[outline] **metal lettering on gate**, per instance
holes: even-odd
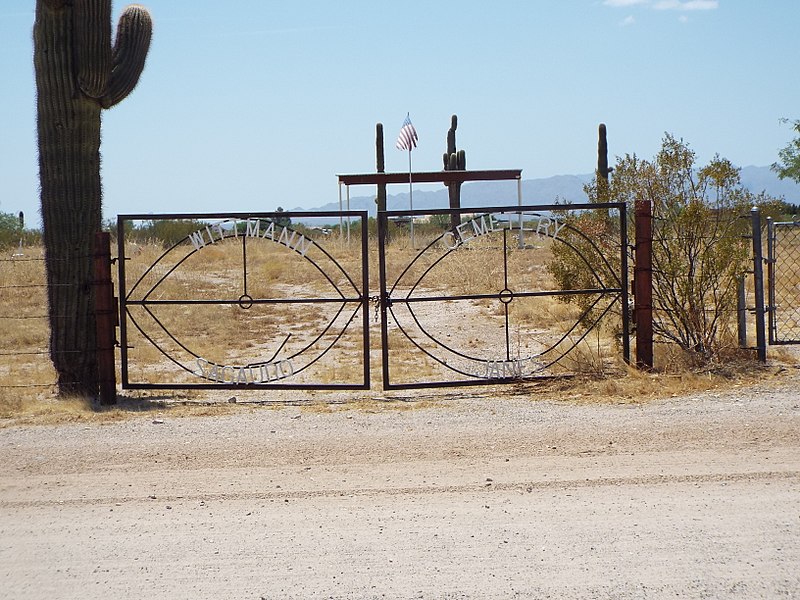
[[[381,331],[383,382],[385,390],[506,383],[570,374],[570,364],[591,331],[595,330],[602,319],[616,309],[624,358],[629,360],[629,340],[626,209],[624,202],[603,204],[550,205],[380,212],[378,218],[379,239]],[[556,244],[566,249],[589,283],[571,286],[569,290],[558,289],[548,273],[548,257]],[[604,210],[615,231],[584,231],[576,227],[570,215]],[[401,234],[413,218],[417,223],[415,237]],[[565,295],[576,301],[567,306],[551,299]],[[452,227],[452,215],[459,224]]]
[[[367,232],[367,214],[364,210],[339,212],[304,212],[185,214],[163,215],[122,215],[118,217],[121,371],[123,388],[330,389],[367,389],[369,385],[369,316]],[[323,223],[344,219],[355,221],[353,236],[361,242],[346,243],[326,229],[291,223],[293,218]],[[162,247],[152,243],[134,243],[130,238],[137,231],[152,231],[155,240],[174,239]]]
[[[770,344],[800,344],[800,222],[774,222],[768,219],[768,256],[769,338]]]

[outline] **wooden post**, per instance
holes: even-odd
[[[635,255],[634,278],[634,318],[636,329],[636,364],[638,368],[653,369],[653,325],[652,302],[652,203],[648,200],[637,200],[635,207]]]
[[[117,323],[117,317],[111,273],[110,236],[109,232],[98,232],[95,237],[94,264],[95,306],[97,349],[96,347],[98,373],[99,395],[101,405],[112,405],[116,403],[115,352],[115,330]]]

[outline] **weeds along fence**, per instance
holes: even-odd
[[[33,397],[43,392],[51,394],[56,390],[57,376],[50,360],[49,343],[50,334],[44,257],[41,248],[24,247],[20,246],[9,251],[0,261],[0,398],[10,402]]]
[[[678,347],[690,355],[724,360],[736,349],[754,351],[761,363],[766,360],[765,318],[775,310],[774,293],[775,277],[767,274],[774,270],[775,260],[768,255],[767,223],[770,219],[762,220],[761,209],[755,207],[747,214],[710,211],[708,218],[685,230],[671,226],[667,218],[652,216],[652,251],[648,253],[652,263],[647,264],[652,280],[653,297],[651,305],[655,344],[661,348],[661,365]],[[797,268],[797,259],[784,263],[784,271]]]
[[[40,246],[25,246],[21,245],[0,259],[0,413],[23,402],[43,395],[53,396],[59,385],[76,384],[80,382],[59,381],[51,360],[50,337],[50,318],[48,311],[48,290],[44,252]],[[100,399],[106,403],[114,397],[115,380],[114,371],[114,305],[111,276],[109,238],[106,232],[97,235],[95,250],[92,255],[66,256],[50,259],[62,261],[92,260],[95,268],[92,281],[60,285],[80,288],[80,293],[95,293],[97,319],[103,326],[98,328],[97,347],[100,378]],[[57,319],[74,319],[74,315],[53,315]],[[80,352],[78,349],[63,352]]]

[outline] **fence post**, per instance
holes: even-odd
[[[96,335],[96,349],[100,404],[105,405],[111,405],[116,403],[115,355],[115,341],[116,311],[114,300],[111,272],[110,234],[106,232],[98,232],[95,237],[94,264]]]
[[[767,286],[768,290],[767,295],[768,302],[765,308],[767,315],[768,344],[774,344],[777,336],[776,334],[775,309],[776,305],[775,290],[775,236],[774,221],[772,217],[767,217]]]
[[[754,206],[751,210],[752,236],[753,250],[754,272],[755,314],[756,338],[756,345],[758,360],[763,363],[767,361],[766,352],[765,319],[763,273],[763,258],[760,209]]]
[[[648,200],[637,200],[635,204],[634,310],[634,318],[636,330],[636,364],[638,368],[652,369],[654,364],[653,359],[653,324],[652,301],[652,203]]]
[[[745,275],[742,275],[737,278],[737,314],[738,336],[739,348],[747,348],[747,316],[746,293]]]

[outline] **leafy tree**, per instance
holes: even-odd
[[[772,169],[778,174],[781,179],[788,178],[800,183],[800,136],[790,142],[789,144],[779,151],[780,162],[777,162],[772,165]],[[796,120],[792,123],[792,127],[797,134],[800,134],[800,120]],[[789,119],[782,119],[781,123],[789,123]]]
[[[741,186],[738,169],[725,159],[716,156],[706,166],[697,167],[695,154],[686,143],[668,134],[663,138],[661,150],[652,161],[642,160],[632,154],[618,160],[608,190],[608,201],[627,203],[630,220],[629,233],[634,231],[632,222],[636,200],[651,201],[653,209],[653,287],[654,333],[657,338],[674,343],[691,355],[704,360],[712,359],[727,343],[735,316],[737,278],[749,268],[748,221],[743,218],[754,204],[770,206],[773,200],[764,196],[755,196]],[[571,244],[554,245],[553,257],[549,269],[564,290],[589,287],[591,277],[580,253],[592,255],[587,242],[579,240],[573,231]],[[576,230],[588,231],[595,253],[614,251],[614,240],[618,239],[614,221],[602,212],[588,211],[570,217]],[[591,200],[597,203],[599,187],[596,180],[585,188]],[[581,296],[565,296],[566,301],[577,302]]]
[[[276,225],[282,227],[287,227],[291,225],[291,217],[281,215],[286,211],[280,206],[278,206],[275,212],[279,214],[274,220]]]
[[[0,212],[0,248],[4,248],[15,245],[19,242],[22,230],[22,225],[18,216],[10,213]]]

